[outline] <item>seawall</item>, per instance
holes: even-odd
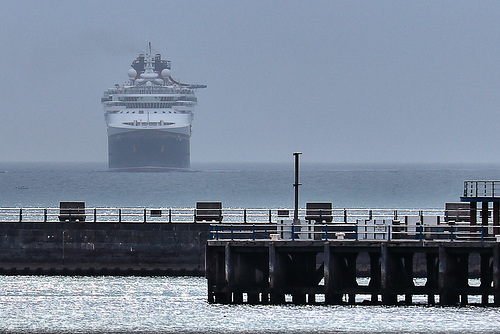
[[[209,224],[179,223],[106,223],[90,222],[1,222],[0,227],[0,275],[15,274],[86,275],[178,275],[203,276],[205,271],[204,255],[206,242],[209,236]]]

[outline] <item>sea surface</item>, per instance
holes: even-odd
[[[206,282],[204,278],[174,277],[70,277],[48,276],[0,276],[0,333],[281,333],[285,332],[300,333],[423,333],[428,332],[451,333],[500,333],[500,310],[492,307],[370,306],[286,306],[215,305],[206,303]],[[223,201],[223,207],[246,208],[293,208],[294,163],[287,164],[193,164],[191,172],[134,173],[108,171],[105,164],[96,163],[70,164],[41,163],[0,163],[0,207],[58,207],[60,201],[85,201],[88,207],[193,207],[197,201]],[[339,208],[389,208],[442,209],[445,202],[457,202],[462,194],[464,180],[500,180],[500,165],[428,164],[305,164],[300,165],[300,206],[304,207],[306,202],[327,201]]]

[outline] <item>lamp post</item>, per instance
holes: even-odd
[[[298,203],[299,186],[301,185],[299,182],[299,158],[300,154],[303,154],[300,152],[296,152],[294,153],[293,153],[295,160],[295,182],[293,186],[294,186],[295,190],[295,196],[294,215],[293,224],[297,224],[299,223],[298,214],[298,210],[299,202]]]

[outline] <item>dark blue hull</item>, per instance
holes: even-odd
[[[190,140],[189,136],[185,135],[156,130],[144,130],[122,133],[108,136],[108,168],[127,169],[135,170],[156,168],[175,169],[188,169],[190,166]]]

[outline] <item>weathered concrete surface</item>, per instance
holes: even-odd
[[[44,223],[4,223],[0,224],[0,274],[52,274],[75,275],[186,275],[203,276],[205,271],[204,255],[206,242],[209,236],[209,224],[177,223],[82,223],[78,222]]]

